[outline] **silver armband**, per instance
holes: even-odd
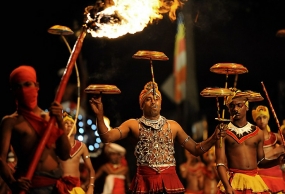
[[[219,166],[222,166],[226,168],[228,167],[223,163],[217,163],[216,166],[217,169]]]
[[[181,145],[183,148],[185,146],[186,142],[188,142],[190,140],[190,136],[188,136],[183,142]]]
[[[257,162],[257,165],[259,165],[259,163],[263,161],[265,158],[266,157],[263,158]]]

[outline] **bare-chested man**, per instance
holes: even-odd
[[[215,148],[214,146],[210,149],[205,153],[204,153],[202,158],[206,166],[205,174],[204,179],[204,190],[203,194],[216,194],[217,190],[217,185],[220,179],[219,178],[218,173],[216,167],[216,163]]]
[[[225,131],[222,129],[224,125],[219,125],[212,136],[206,140],[199,143],[196,143],[182,128],[176,121],[167,119],[160,115],[162,98],[156,82],[148,82],[144,87],[139,96],[139,103],[140,107],[143,112],[143,116],[138,119],[130,119],[124,122],[118,127],[108,130],[108,129],[104,122],[103,116],[104,116],[101,96],[95,97],[90,100],[90,103],[93,110],[97,117],[98,129],[100,137],[104,143],[113,142],[128,137],[128,136],[133,137],[136,143],[135,148],[135,154],[137,161],[137,172],[131,184],[130,189],[132,193],[184,193],[185,189],[178,177],[176,171],[176,162],[174,156],[174,141],[175,141],[194,155],[197,156],[201,155],[213,146],[218,139],[222,136],[225,136]]]
[[[79,169],[80,161],[82,158],[88,170],[90,175],[89,180],[89,184],[87,189],[85,194],[93,194],[94,190],[95,172],[90,159],[90,155],[85,143],[79,141],[75,139],[76,131],[76,126],[74,126],[74,120],[71,115],[65,112],[63,120],[65,127],[65,132],[69,137],[70,144],[72,147],[70,153],[70,158],[65,161],[60,160],[60,163],[63,170],[63,174],[62,178],[58,182],[58,187],[60,191],[60,194],[64,194],[68,193],[73,194],[73,193],[80,194],[85,192],[81,187],[80,178],[80,173]]]
[[[269,189],[257,172],[257,167],[270,167],[278,164],[284,161],[284,155],[281,155],[277,160],[266,160],[263,148],[264,136],[263,131],[258,128],[247,121],[246,114],[249,108],[248,102],[248,98],[242,95],[239,95],[240,90],[233,89],[235,95],[227,97],[226,104],[233,119],[228,125],[227,137],[223,138],[222,146],[220,146],[220,142],[217,142],[215,147],[216,151],[216,163],[219,176],[221,180],[218,186],[220,193],[232,194],[245,193],[270,193]]]
[[[263,131],[264,135],[264,143],[263,147],[265,155],[265,159],[266,158],[270,160],[274,159],[279,156],[283,149],[284,149],[283,146],[278,145],[283,144],[282,139],[279,133],[276,133],[272,132],[268,124],[270,116],[269,111],[267,107],[262,105],[258,105],[255,109],[252,110],[252,115],[253,119],[258,127]],[[282,175],[282,171],[279,164],[275,166],[270,168],[258,168],[258,173],[262,178],[272,193],[276,194],[280,194],[285,193],[285,179],[284,181]]]
[[[180,164],[179,168],[181,177],[184,179],[185,179],[185,187],[186,189],[185,194],[203,194],[204,185],[204,181],[205,165],[201,160],[200,157],[197,157],[191,154],[189,151],[185,150],[184,150],[186,158],[186,162]]]
[[[38,193],[43,192],[47,194],[54,193],[57,179],[61,177],[61,170],[59,167],[58,157],[63,160],[65,160],[69,158],[70,145],[67,136],[63,133],[62,110],[62,106],[57,102],[53,102],[49,110],[49,114],[45,112],[38,106],[37,101],[39,87],[36,76],[36,73],[33,67],[23,65],[13,70],[10,75],[10,79],[11,89],[15,97],[17,109],[13,114],[5,116],[1,121],[0,136],[0,172],[1,176],[8,185],[13,191],[13,193],[19,193],[19,190],[25,191],[29,191],[29,193]],[[52,128],[51,136],[48,140],[47,144],[43,151],[32,180],[25,178],[26,173],[32,160],[39,142],[40,141],[45,130],[51,114],[55,117],[56,123]],[[18,160],[17,161],[16,171],[13,175],[7,164],[7,157],[10,145],[13,147]]]

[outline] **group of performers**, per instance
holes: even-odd
[[[176,121],[168,119],[161,115],[162,96],[154,80],[146,83],[139,96],[139,105],[143,115],[139,118],[134,118],[124,121],[120,126],[112,128],[107,127],[104,121],[104,112],[101,94],[95,95],[89,100],[92,110],[96,116],[98,132],[103,143],[111,143],[131,136],[134,143],[137,171],[130,184],[129,191],[125,192],[136,193],[186,193],[185,189],[176,171],[176,162],[174,145],[175,141],[194,157],[202,156],[215,145],[216,168],[220,181],[217,185],[218,193],[273,193],[284,192],[284,179],[279,178],[281,173],[278,169],[284,162],[284,142],[280,142],[281,136],[265,130],[263,114],[268,110],[258,106],[253,113],[254,120],[258,126],[253,125],[247,121],[246,113],[249,109],[248,99],[239,95],[240,90],[233,89],[234,95],[227,97],[226,105],[232,118],[231,122],[227,124],[222,122],[216,126],[213,134],[207,139],[200,142],[195,142]],[[11,89],[16,101],[17,109],[13,114],[5,116],[1,121],[0,138],[0,169],[1,177],[13,193],[27,192],[32,193],[61,193],[73,192],[83,192],[75,189],[80,186],[79,177],[79,166],[81,157],[90,168],[90,182],[87,191],[82,191],[89,194],[94,193],[95,172],[90,161],[90,156],[85,144],[74,139],[74,133],[71,120],[68,115],[63,116],[62,105],[58,102],[52,102],[48,113],[39,107],[37,102],[39,86],[34,67],[22,65],[12,71],[10,78]],[[30,180],[26,175],[35,154],[35,150],[45,134],[45,130],[51,117],[55,118],[49,138],[41,154],[39,162],[34,166],[35,172]],[[17,158],[17,166],[12,171],[7,162],[11,146]],[[278,179],[280,184],[275,185],[273,179]],[[271,168],[270,173],[267,172],[266,168]],[[121,172],[127,172],[126,167]],[[279,146],[275,143],[279,142]],[[275,174],[271,174],[274,170]]]

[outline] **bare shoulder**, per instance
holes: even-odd
[[[86,150],[89,152],[87,146],[84,142],[81,142],[82,146],[82,149],[83,151]]]
[[[173,120],[167,120],[167,121],[170,125],[171,129],[179,130],[183,128],[181,126],[177,121]]]
[[[122,123],[121,126],[126,126],[132,129],[138,128],[138,123],[137,119],[132,119],[134,118],[130,119],[129,119]]]
[[[177,121],[173,120],[167,120],[167,122],[173,125],[179,125],[180,127],[180,125]]]
[[[1,127],[6,126],[12,126],[16,124],[19,117],[18,113],[16,112],[12,113],[14,114],[7,115],[2,118],[1,123]]]

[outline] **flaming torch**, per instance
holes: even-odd
[[[154,20],[163,18],[163,13],[168,13],[171,20],[176,20],[175,10],[183,4],[178,0],[143,0],[145,1],[137,0],[117,0],[106,4],[100,1],[99,1],[93,6],[89,6],[85,8],[86,23],[82,25],[82,30],[73,48],[65,70],[63,74],[54,101],[61,102],[66,86],[83,44],[83,40],[88,32],[94,37],[101,37],[116,38],[128,33],[133,34],[144,29],[146,26]],[[55,117],[51,116],[44,134],[36,150],[25,177],[31,180],[42,153],[50,136],[52,129],[52,127],[55,123]],[[25,194],[25,191],[21,191],[20,194]]]

